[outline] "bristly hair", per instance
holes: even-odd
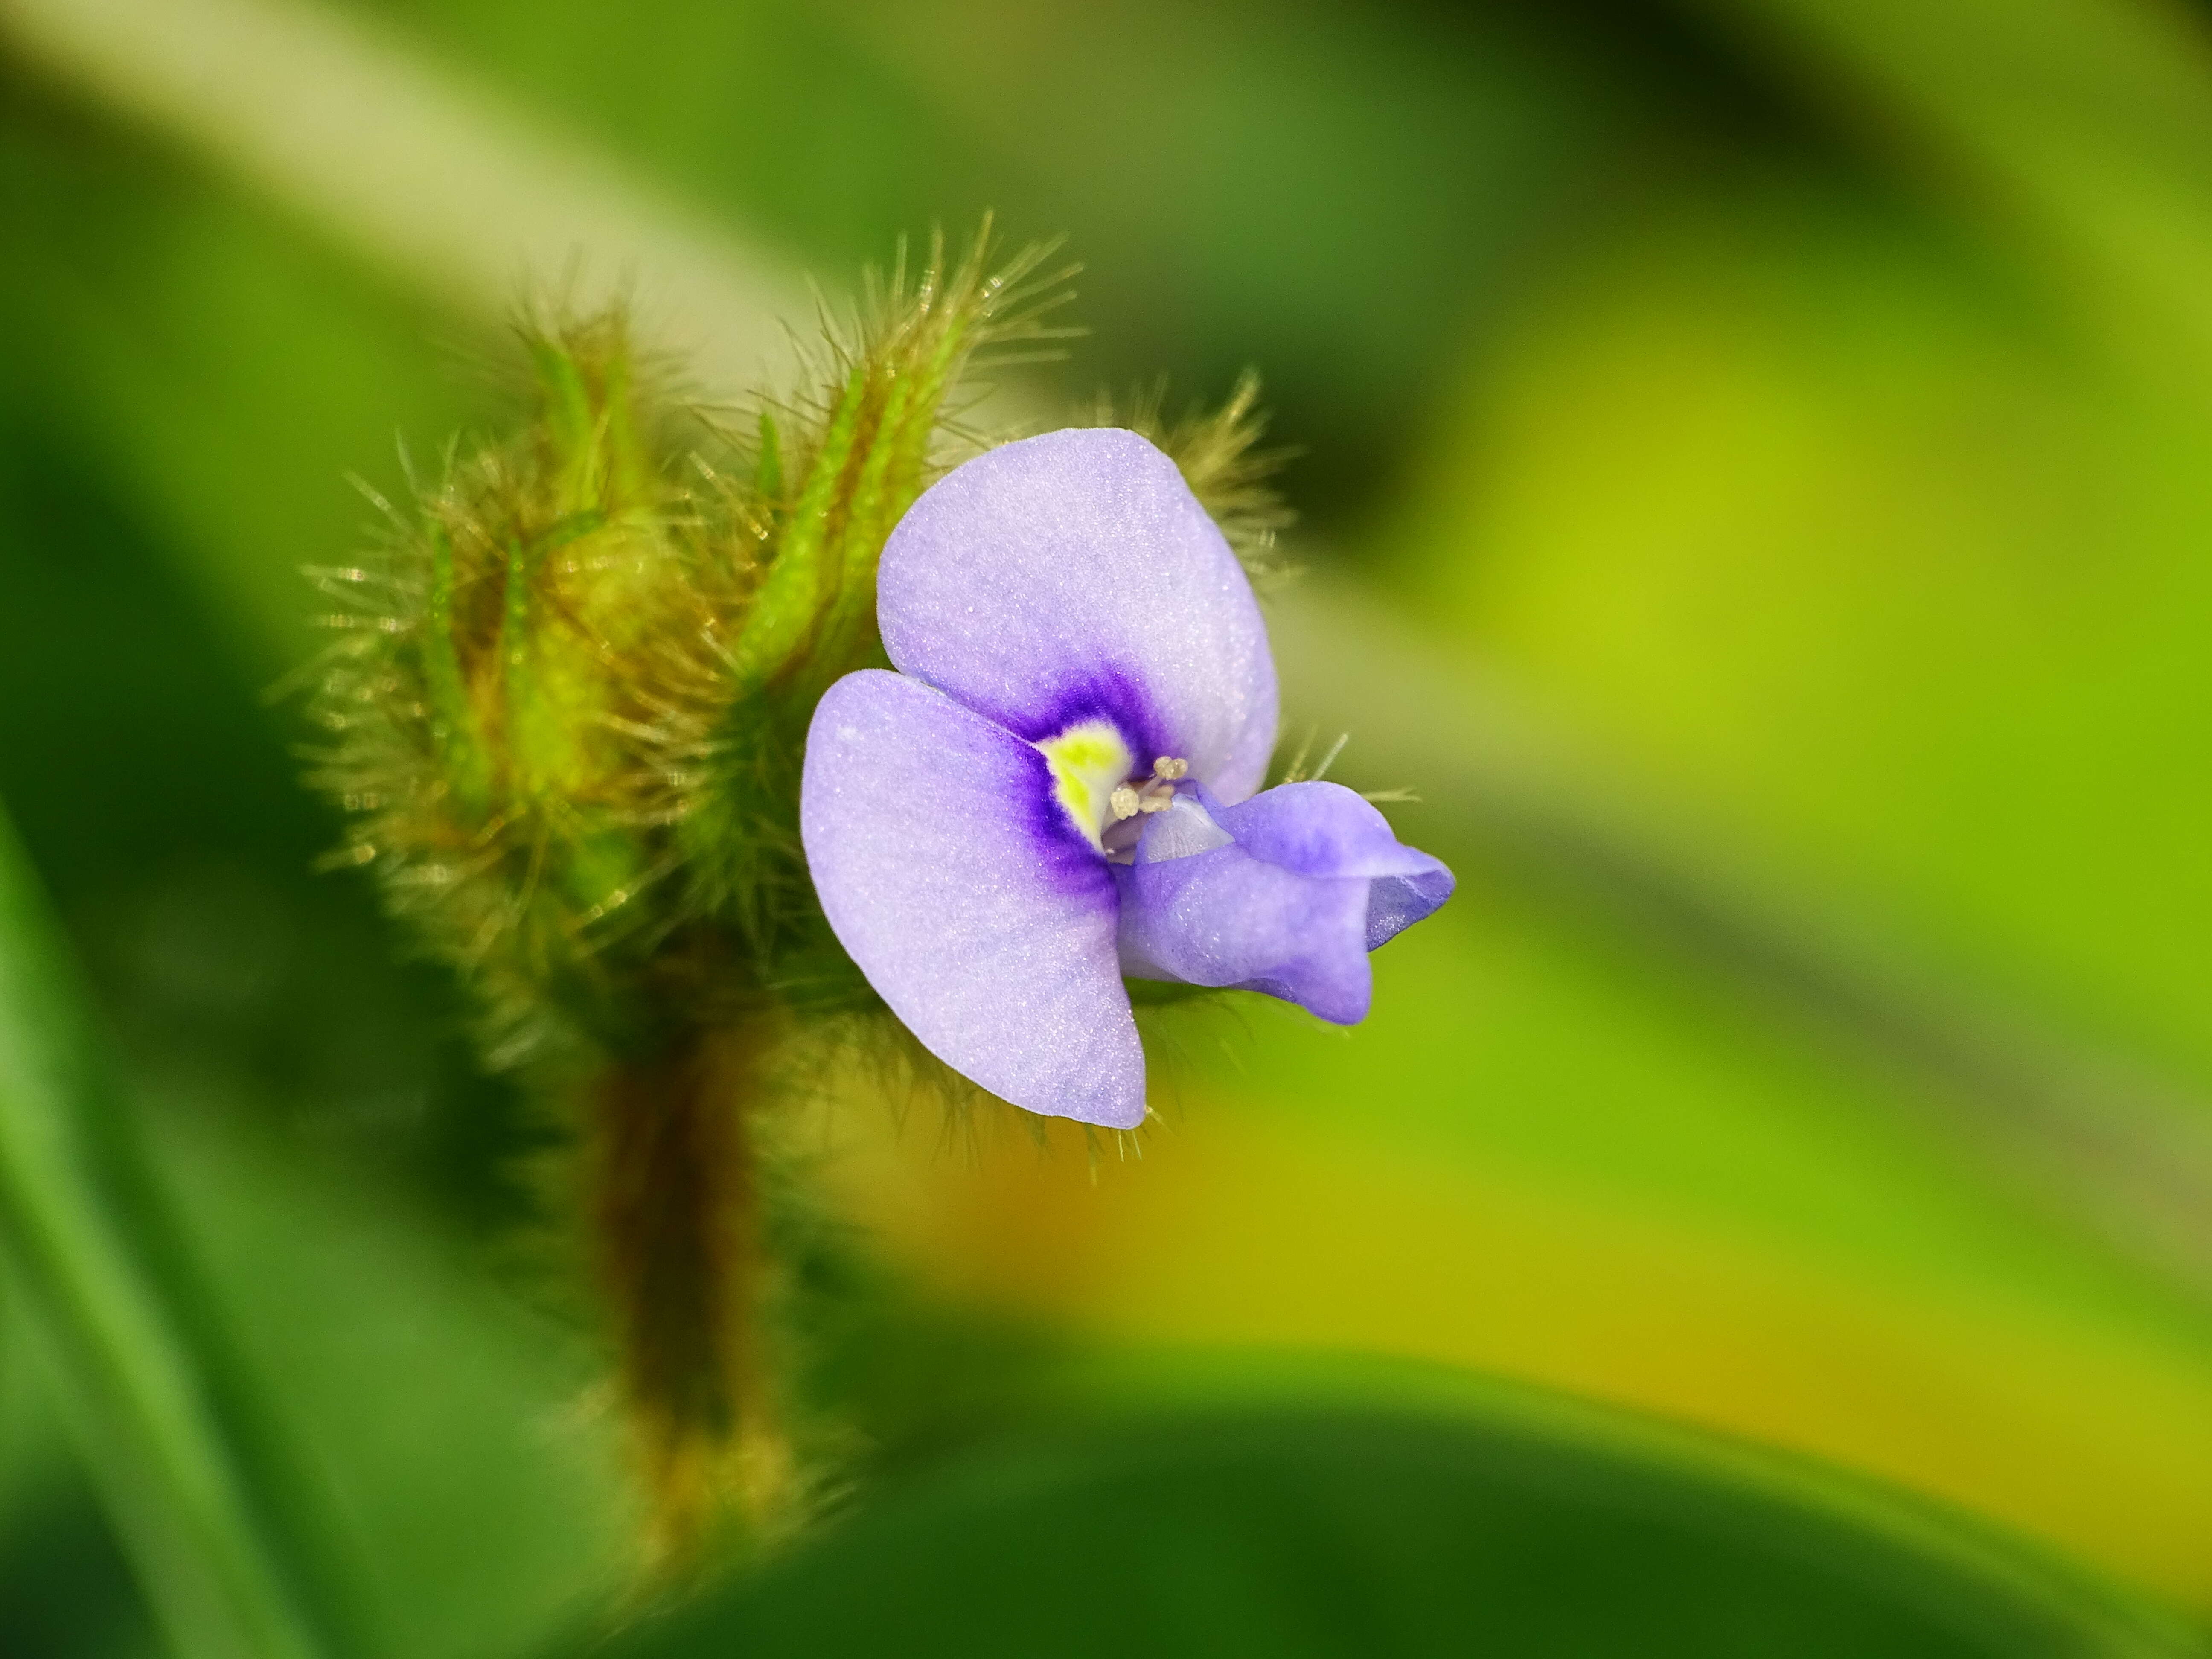
[[[1050,355],[1075,331],[1051,325],[1074,268],[1048,268],[1053,245],[1032,246],[1000,266],[990,262],[988,224],[960,259],[949,263],[939,237],[918,275],[909,272],[903,248],[888,276],[870,276],[854,315],[841,322],[825,316],[821,343],[811,351],[807,391],[761,405],[739,450],[750,456],[752,500],[775,550],[738,632],[715,643],[711,666],[726,701],[711,729],[700,734],[701,781],[683,830],[692,905],[734,924],[767,979],[812,998],[824,993],[823,963],[842,961],[814,910],[798,844],[796,785],[805,721],[820,694],[845,672],[883,661],[875,624],[875,568],[885,538],[921,490],[954,461],[986,441],[966,428],[978,371]]]
[[[653,1516],[657,1559],[681,1567],[736,1513],[751,1536],[771,1535],[817,1480],[792,1446],[806,1440],[762,1334],[781,1271],[764,1230],[776,1179],[768,1106],[787,1105],[829,1073],[876,1075],[897,1103],[935,1097],[951,1139],[971,1134],[981,1092],[942,1067],[893,1019],[830,933],[807,878],[798,816],[805,734],[817,698],[842,674],[885,661],[876,622],[876,569],[885,539],[925,487],[989,437],[975,429],[975,371],[1057,354],[1068,276],[1046,245],[995,264],[988,226],[955,258],[935,236],[918,269],[902,254],[843,319],[826,317],[797,386],[739,408],[704,409],[637,349],[622,307],[577,316],[539,310],[515,330],[528,387],[527,421],[506,441],[451,448],[410,507],[386,508],[381,542],[358,563],[309,573],[334,605],[308,711],[321,732],[309,775],[348,815],[337,865],[366,867],[421,951],[455,968],[476,999],[486,1062],[515,1069],[569,1134],[570,1175]],[[1286,513],[1266,480],[1283,453],[1261,450],[1257,377],[1245,375],[1221,409],[1164,422],[1157,388],[1121,416],[1169,453],[1247,564],[1267,572]],[[1206,994],[1169,987],[1138,995],[1142,1005]]]
[[[389,513],[384,544],[358,565],[310,573],[338,605],[310,715],[324,732],[310,780],[348,809],[347,842],[332,862],[370,866],[424,949],[461,969],[479,994],[494,1060],[514,1064],[581,1037],[604,1048],[664,1022],[623,990],[640,964],[655,963],[653,991],[718,1006],[772,995],[866,1001],[866,993],[812,912],[796,833],[796,786],[805,718],[829,683],[876,658],[873,568],[885,536],[915,496],[974,437],[960,430],[962,375],[1050,348],[1068,271],[1048,270],[1048,246],[994,265],[988,228],[952,262],[938,238],[918,273],[900,259],[810,355],[811,383],[758,409],[750,430],[734,431],[641,374],[623,313],[532,320],[517,330],[534,380],[531,428],[516,440],[448,457],[412,516]]]
[[[624,311],[534,315],[516,328],[530,388],[527,424],[508,441],[450,450],[410,510],[387,510],[382,542],[358,563],[309,573],[335,604],[312,702],[311,781],[346,811],[345,842],[331,862],[368,868],[420,949],[457,969],[476,997],[488,1064],[518,1067],[574,1133],[584,1212],[664,1561],[683,1560],[733,1507],[763,1527],[794,1483],[772,1383],[753,1338],[764,1274],[756,1131],[794,1028],[890,1024],[812,903],[796,822],[805,727],[823,689],[882,654],[875,628],[875,568],[886,535],[928,483],[980,437],[963,429],[963,375],[1052,349],[1066,276],[1041,247],[995,264],[988,226],[956,259],[936,238],[918,271],[900,259],[805,357],[811,379],[737,428],[676,394],[666,374],[642,369]]]

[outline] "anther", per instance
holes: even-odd
[[[1170,782],[1182,780],[1188,775],[1188,764],[1186,759],[1174,757],[1161,757],[1156,760],[1152,774],[1158,781]]]
[[[1173,805],[1175,798],[1171,793],[1158,793],[1147,792],[1139,798],[1137,810],[1142,813],[1150,814],[1165,811]]]
[[[1125,820],[1137,815],[1140,809],[1141,802],[1139,790],[1125,783],[1115,787],[1109,795],[1109,809],[1115,821]]]

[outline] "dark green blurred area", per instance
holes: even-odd
[[[1382,957],[1374,1026],[1347,1043],[1256,1011],[1223,1063],[1194,1044],[1188,1115],[1342,1170],[1325,1204],[1149,1159],[1170,1218],[1224,1218],[1107,1261],[1142,1287],[961,1298],[864,1233],[823,1270],[841,1341],[822,1383],[871,1442],[836,1522],[763,1572],[617,1638],[616,1652],[2035,1654],[2182,1651],[2212,1601],[2212,54],[2197,17],[2126,5],[1264,7],[354,4],[337,14],[550,130],[582,136],[669,200],[840,289],[896,241],[995,213],[1011,240],[1066,233],[1091,336],[1041,382],[1071,399],[1168,374],[1172,404],[1264,370],[1316,592],[1351,594],[1392,629],[1371,653],[1285,659],[1293,714],[1356,729],[1343,776],[1423,794],[1393,816],[1464,876],[1455,908]],[[129,91],[52,69],[0,29],[0,790],[64,918],[181,1225],[355,1567],[365,1652],[516,1655],[596,1640],[624,1585],[632,1516],[588,1322],[517,1166],[541,1139],[507,1085],[475,1069],[453,986],[399,957],[364,881],[313,872],[336,823],[295,785],[301,721],[278,684],[315,647],[301,564],[343,561],[375,516],[346,476],[395,501],[452,433],[501,419],[498,329],[363,252],[191,125],[118,112]],[[25,1319],[0,1299],[0,1654],[106,1656],[163,1650]],[[1265,1343],[1412,1354],[1721,1429],[1658,1443],[1593,1410],[1530,1426],[1517,1393],[1408,1412],[1389,1386],[1309,1400]],[[1233,1351],[1228,1402],[1194,1407],[1171,1364],[1119,1391],[1095,1381],[1153,1337]],[[1503,708],[1564,741],[1508,764]],[[1413,662],[1436,669],[1428,702],[1392,701]],[[1763,1444],[1856,1466],[1834,1480]],[[1005,1255],[1078,1249],[1046,1227]]]
[[[1925,1559],[1832,1521],[1656,1467],[1616,1468],[1505,1425],[1477,1431],[1407,1415],[1267,1412],[1098,1425],[1006,1440],[902,1490],[807,1556],[659,1623],[646,1621],[615,1649],[623,1654],[869,1652],[896,1645],[975,1654],[1186,1652],[1231,1655],[1435,1654],[1486,1650],[1574,1654],[2025,1655],[2082,1651],[2081,1608],[2013,1599],[2018,1587]]]

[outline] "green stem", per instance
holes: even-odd
[[[311,1528],[295,1466],[276,1455],[273,1435],[209,1299],[196,1283],[114,1090],[96,1056],[91,1021],[55,922],[10,823],[0,811],[0,1246],[23,1288],[50,1363],[56,1395],[173,1651],[192,1659],[328,1659],[359,1648],[345,1639],[329,1585],[303,1557],[301,1537],[331,1537]]]

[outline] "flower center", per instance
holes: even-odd
[[[1052,776],[1054,797],[1077,828],[1102,854],[1125,859],[1136,837],[1120,828],[1128,821],[1165,810],[1175,799],[1175,784],[1188,776],[1188,762],[1179,757],[1158,757],[1149,777],[1136,777],[1136,757],[1117,727],[1109,720],[1095,719],[1077,722],[1054,737],[1034,744],[1045,757]]]

